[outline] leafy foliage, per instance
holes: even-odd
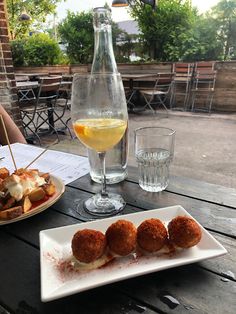
[[[217,29],[215,24],[215,20],[208,16],[207,18],[201,15],[202,16],[196,16],[191,29],[187,31],[180,32],[180,36],[173,38],[173,45],[167,45],[167,49],[168,53],[171,57],[171,60],[196,61],[205,60],[214,60],[222,58],[222,43],[218,40],[218,36]]]
[[[75,62],[84,63],[88,63],[92,61],[94,45],[93,19],[92,13],[86,13],[84,12],[77,14],[70,12],[68,12],[67,16],[63,22],[59,25],[58,29],[62,42],[67,45],[67,53],[71,63],[77,63]]]
[[[141,39],[146,50],[149,49],[149,55],[152,59],[160,61],[174,61],[181,60],[185,61],[196,60],[219,60],[229,58],[230,49],[234,46],[236,52],[236,0],[221,0],[214,8],[204,15],[199,15],[196,9],[191,7],[188,0],[159,0],[155,12],[149,6],[145,6],[138,0],[131,8],[131,14],[137,21],[142,32]]]
[[[14,65],[15,66],[23,66],[24,64],[24,44],[25,44],[23,40],[15,40],[10,42],[11,45],[12,57]]]
[[[217,27],[219,40],[220,40],[223,46],[223,59],[226,60],[230,58],[230,49],[233,48],[235,52],[234,51],[234,55],[236,55],[236,0],[221,0],[216,6],[212,8],[211,13],[215,20],[215,23]]]
[[[23,0],[25,1],[19,0],[7,0],[7,9],[8,13],[9,27],[10,35],[12,40],[21,38],[29,36],[29,32],[32,30],[33,25],[41,22],[45,22],[46,16],[55,12],[56,5],[63,0]],[[30,16],[30,20],[26,21],[19,21],[20,14],[25,11]]]
[[[14,65],[39,66],[48,65],[52,65],[60,63],[63,59],[58,43],[53,39],[51,39],[48,35],[40,33],[42,34],[36,34],[28,38],[27,40],[25,39],[10,42],[11,44],[13,55]]]
[[[67,47],[67,53],[71,63],[79,63],[83,64],[87,63],[91,63],[93,59],[94,49],[94,38],[93,21],[93,17],[92,12],[84,13],[86,12],[76,13],[68,12],[67,16],[61,24],[59,25],[58,30],[62,41]],[[116,39],[119,35],[121,31],[118,27],[116,23],[112,23],[112,27],[113,45],[116,53],[116,44],[115,46]]]
[[[176,38],[180,39],[186,36],[192,25],[194,18],[194,11],[192,10],[188,0],[160,0],[155,11],[154,12],[150,6],[144,6],[139,0],[131,8],[131,14],[137,21],[142,34],[141,38],[147,50],[148,47],[151,58],[156,60],[163,61],[173,61],[182,57],[177,53],[169,53],[174,50],[170,48],[176,46]]]
[[[191,6],[191,0],[159,0],[155,10],[139,0],[130,1],[131,16],[138,22],[141,33],[137,38],[119,29],[117,24],[112,24],[113,45],[117,62],[129,62],[129,57],[134,51],[145,61],[168,61],[225,60],[236,58],[236,0],[220,0],[217,5],[205,14],[200,15],[196,9]],[[67,61],[60,52],[58,45],[41,34],[29,37],[29,31],[45,20],[46,15],[54,12],[57,4],[63,0],[7,0],[11,38],[17,39],[12,42],[14,65],[39,65],[61,63]],[[79,63],[84,64],[92,62],[94,50],[94,36],[92,12],[73,13],[68,11],[66,19],[60,23],[58,29],[62,42],[66,47],[70,63]],[[18,18],[24,8],[31,17],[30,21],[19,22]],[[29,38],[28,42],[24,39]]]

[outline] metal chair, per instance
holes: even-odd
[[[155,115],[156,111],[156,106],[161,105],[166,111],[168,116],[168,110],[166,106],[166,102],[168,98],[170,98],[172,87],[173,78],[174,74],[172,73],[158,73],[157,76],[153,89],[140,89],[141,96],[142,94],[145,100],[145,104],[144,108],[148,107]]]
[[[35,93],[33,89],[29,84],[29,76],[25,75],[15,75],[15,78],[16,82],[21,83],[22,87],[18,88],[18,98],[19,102],[23,102],[33,100],[37,99],[36,98]]]
[[[64,127],[60,130],[57,129],[58,132],[66,130],[69,132],[71,138],[73,139],[73,136],[69,127],[68,128],[68,123],[70,118],[65,121],[64,122],[64,117],[67,110],[70,110],[71,106],[71,93],[73,77],[69,78],[67,78],[65,82],[64,79],[60,86],[58,94],[58,98],[54,104],[54,124],[59,121]]]
[[[194,74],[193,82],[191,90],[191,111],[206,111],[209,113],[211,113],[212,104],[214,95],[215,88],[216,76],[217,72],[211,69],[209,70],[205,68],[200,70],[198,69]],[[205,105],[197,108],[195,106],[196,98],[200,101],[198,102]]]
[[[172,110],[182,110],[186,111],[188,107],[188,103],[189,97],[192,78],[193,74],[194,64],[192,63],[174,63],[173,68],[173,72],[175,73],[173,81],[173,85],[171,99],[170,105]],[[182,107],[177,106],[177,98],[183,99],[183,106],[180,106]]]
[[[23,125],[26,135],[26,137],[34,135],[38,139],[41,145],[40,135],[46,134],[40,128],[46,124],[48,127],[47,132],[51,133],[55,133],[59,142],[58,132],[54,126],[54,104],[58,97],[58,93],[61,82],[61,77],[54,77],[52,78],[41,78],[39,82],[39,87],[36,100],[25,105],[20,107],[21,117],[22,117]]]

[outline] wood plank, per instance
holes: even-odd
[[[40,302],[40,277],[39,254],[38,250],[0,231],[0,251],[5,253],[1,255],[0,264],[0,274],[1,278],[0,283],[0,303],[5,304],[9,307],[9,310],[15,313],[26,313],[49,314],[54,313],[87,314],[102,313],[100,314],[110,313],[119,314],[123,312],[140,313],[146,311],[151,314],[158,313],[146,307],[141,303],[134,300],[122,294],[112,286],[108,286],[99,288],[47,303]]]
[[[10,314],[10,312],[4,308],[4,307],[0,305],[0,314]]]
[[[42,230],[64,226],[74,224],[81,223],[82,221],[80,216],[76,211],[78,196],[82,194],[82,198],[87,199],[92,195],[88,193],[79,193],[79,191],[75,189],[70,188],[66,188],[67,191],[61,199],[49,209],[39,214],[13,224],[5,225],[1,229],[29,243],[34,246],[39,247],[39,232]],[[126,214],[134,212],[130,206],[127,206],[125,210],[122,214]],[[82,202],[79,203],[80,207],[84,205]],[[143,209],[138,209],[139,212]]]
[[[226,282],[222,281],[220,277],[214,274],[202,270],[193,265],[181,267],[156,273],[137,278],[121,282],[119,286],[122,292],[125,292],[128,296],[132,296],[149,304],[158,310],[160,310],[164,313],[196,313],[201,314],[218,313],[231,314],[235,313],[236,304],[235,291],[235,282],[231,281]],[[171,297],[175,299],[176,303],[170,302],[167,297]]]
[[[161,193],[152,193],[144,191],[135,183],[125,181],[119,184],[107,187],[112,192],[120,193],[129,205],[133,206],[134,211],[136,207],[146,209],[153,209],[177,205],[181,205],[206,228],[229,236],[236,237],[236,210],[223,206],[180,195],[166,191],[162,191]],[[100,189],[100,185],[95,183],[91,183],[89,175],[87,175],[72,183],[70,185],[90,192],[97,193]]]
[[[39,232],[42,230],[59,227],[78,223],[81,222],[76,219],[62,214],[49,209],[41,213],[30,218],[11,224],[2,226],[1,229],[2,230],[23,240],[29,243],[34,246],[39,247]]]
[[[200,262],[199,265],[209,270],[227,278],[227,277],[234,281],[236,281],[236,241],[235,239],[231,239],[225,236],[220,235],[213,232],[210,233],[225,247],[228,252],[226,255],[205,261]]]
[[[176,298],[180,303],[174,313],[182,313],[181,311],[187,307],[194,308],[193,313],[212,313],[218,308],[218,313],[223,313],[222,310],[226,302],[228,309],[224,313],[232,313],[236,300],[234,297],[234,284],[232,281],[226,282],[221,281],[219,276],[208,272],[192,265],[161,272],[125,281],[121,283],[111,285],[99,288],[67,298],[43,304],[40,300],[40,281],[39,254],[38,250],[0,231],[0,251],[4,252],[4,256],[0,260],[0,273],[1,277],[0,286],[0,302],[8,305],[15,312],[26,309],[40,313],[78,313],[78,306],[82,313],[112,313],[121,313],[122,308],[127,310],[127,302],[135,304],[137,303],[132,301],[137,298],[140,306],[144,304],[158,312],[159,310],[169,312],[167,305],[160,300],[164,295],[168,294]],[[128,298],[123,296],[117,292],[116,287],[130,296]],[[110,302],[104,302],[104,294]],[[215,295],[219,296],[214,300]]]
[[[171,176],[169,185],[166,190],[175,193],[195,198],[206,201],[212,202],[217,204],[222,205],[233,207],[236,209],[236,189],[226,187],[197,180],[189,178],[176,176]],[[128,167],[128,180],[133,182],[138,183],[138,173],[136,167]]]
[[[80,215],[77,212],[77,206],[82,207],[83,205],[83,201],[89,198],[93,194],[86,192],[80,191],[74,188],[66,187],[66,191],[60,200],[54,204],[51,208],[41,213],[16,223],[2,226],[1,228],[7,232],[19,237],[25,241],[30,243],[35,246],[39,247],[39,232],[42,230],[64,226],[78,223],[83,222]],[[127,205],[125,209],[121,214],[122,215],[139,211],[144,210],[138,207],[134,210],[132,206]]]
[[[78,219],[79,215],[76,213],[75,208],[71,208],[71,200],[80,194],[78,190],[71,188],[67,188],[67,191],[62,199],[54,205],[54,207],[49,209],[42,213],[25,220],[12,224],[7,225],[2,227],[2,229],[10,234],[15,236],[30,244],[35,247],[39,247],[39,232],[42,230],[74,224],[82,222]],[[203,261],[203,266],[210,270],[219,274],[230,271],[236,275],[236,242],[234,239],[211,232],[225,247],[228,251],[228,255],[214,259],[214,261],[209,261],[206,265]],[[123,213],[127,213],[140,211],[143,209],[137,208],[134,211],[134,208],[128,206],[128,210]],[[90,194],[85,192],[86,199]],[[121,217],[118,215],[117,219]]]
[[[35,216],[30,219],[25,220],[14,224],[3,227],[2,230],[8,232],[8,233],[17,237],[37,248],[39,247],[39,232],[46,229],[64,226],[67,225],[79,223],[77,219],[63,215],[52,210],[48,210],[43,214]],[[219,257],[213,260],[210,260],[206,262],[202,262],[202,266],[211,271],[219,274],[224,273],[230,272],[236,275],[236,240],[223,236],[211,232],[228,251],[228,254],[222,257]]]
[[[84,201],[86,200],[94,194],[90,193],[73,188],[69,187],[66,187],[66,192],[60,200],[55,204],[51,207],[61,212],[83,221],[84,220],[80,218],[82,217],[77,213],[77,206],[80,210],[83,206]],[[127,205],[124,210],[121,214],[122,215],[128,214],[136,211],[137,210],[134,210],[133,206]],[[144,210],[142,208],[138,208],[137,211],[138,211]]]
[[[39,248],[39,232],[42,230],[78,223],[78,220],[62,215],[59,213],[55,213],[50,210],[45,213],[44,217],[34,216],[31,221],[29,219],[16,224],[10,225],[2,229],[2,231],[5,231],[12,235],[17,237],[33,246]],[[234,273],[236,278],[236,240],[211,232],[212,235],[226,248],[228,252],[226,255],[199,263],[204,268],[223,276],[225,275],[227,278],[227,274],[233,278]]]

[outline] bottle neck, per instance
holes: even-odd
[[[117,67],[114,55],[113,47],[112,42],[112,35],[111,26],[105,25],[107,26],[103,28],[99,28],[95,29],[95,38],[94,57],[91,70],[91,73],[118,73]]]

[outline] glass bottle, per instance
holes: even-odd
[[[106,73],[118,73],[117,67],[114,54],[112,42],[111,12],[109,8],[100,7],[93,10],[93,22],[95,38],[94,56],[91,70],[91,74]],[[127,177],[127,169],[128,143],[128,128],[120,142],[112,149],[106,152],[106,183],[111,184],[120,182]],[[88,155],[90,166],[90,175],[93,181],[101,183],[101,169],[98,154],[92,150],[88,149]]]

